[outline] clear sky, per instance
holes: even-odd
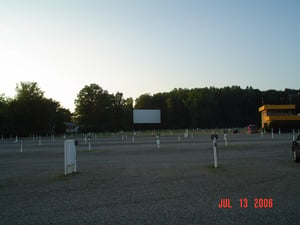
[[[0,92],[10,97],[14,97],[16,84],[22,81],[36,81],[44,92],[45,96],[56,100],[73,112],[76,95],[87,84],[96,83],[111,93],[122,92],[124,96],[136,98],[142,94],[170,91],[174,88],[219,87],[238,85],[243,88],[250,86],[263,90],[271,89],[282,90],[286,88],[300,89],[300,0],[184,0],[122,0],[118,1],[110,0],[105,1],[97,0],[0,0]]]

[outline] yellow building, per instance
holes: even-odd
[[[287,129],[300,128],[300,116],[296,114],[296,107],[293,103],[288,105],[263,105],[259,107],[258,111],[261,112],[261,127],[264,129],[269,129],[273,128],[278,129]]]

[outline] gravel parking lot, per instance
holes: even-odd
[[[213,168],[213,156],[212,143],[209,135],[196,135],[192,138],[182,138],[179,142],[177,136],[161,136],[161,145],[159,151],[156,147],[154,136],[136,136],[134,144],[130,138],[123,140],[119,137],[101,137],[92,140],[90,152],[84,141],[80,139],[77,148],[77,162],[79,173],[64,177],[64,165],[63,140],[45,140],[40,144],[31,140],[23,140],[23,153],[20,152],[20,143],[4,139],[0,144],[0,224],[144,224],[274,224],[299,224],[300,214],[298,208],[300,204],[300,163],[293,162],[291,151],[292,134],[275,135],[274,140],[269,133],[262,138],[260,134],[246,135],[232,135],[228,135],[229,144],[226,148],[222,137],[218,139],[218,154],[219,168]],[[232,208],[219,208],[220,199],[229,198]]]

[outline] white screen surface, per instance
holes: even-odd
[[[133,123],[136,124],[154,123],[161,123],[161,115],[160,110],[146,109],[136,109],[134,110],[133,111]]]

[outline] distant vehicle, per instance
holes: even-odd
[[[299,134],[294,142],[293,140],[292,147],[293,158],[295,162],[299,162],[300,160],[300,136]]]
[[[256,126],[257,125],[252,124],[248,125],[248,132],[247,130],[248,134],[257,133],[258,133],[258,130]]]

